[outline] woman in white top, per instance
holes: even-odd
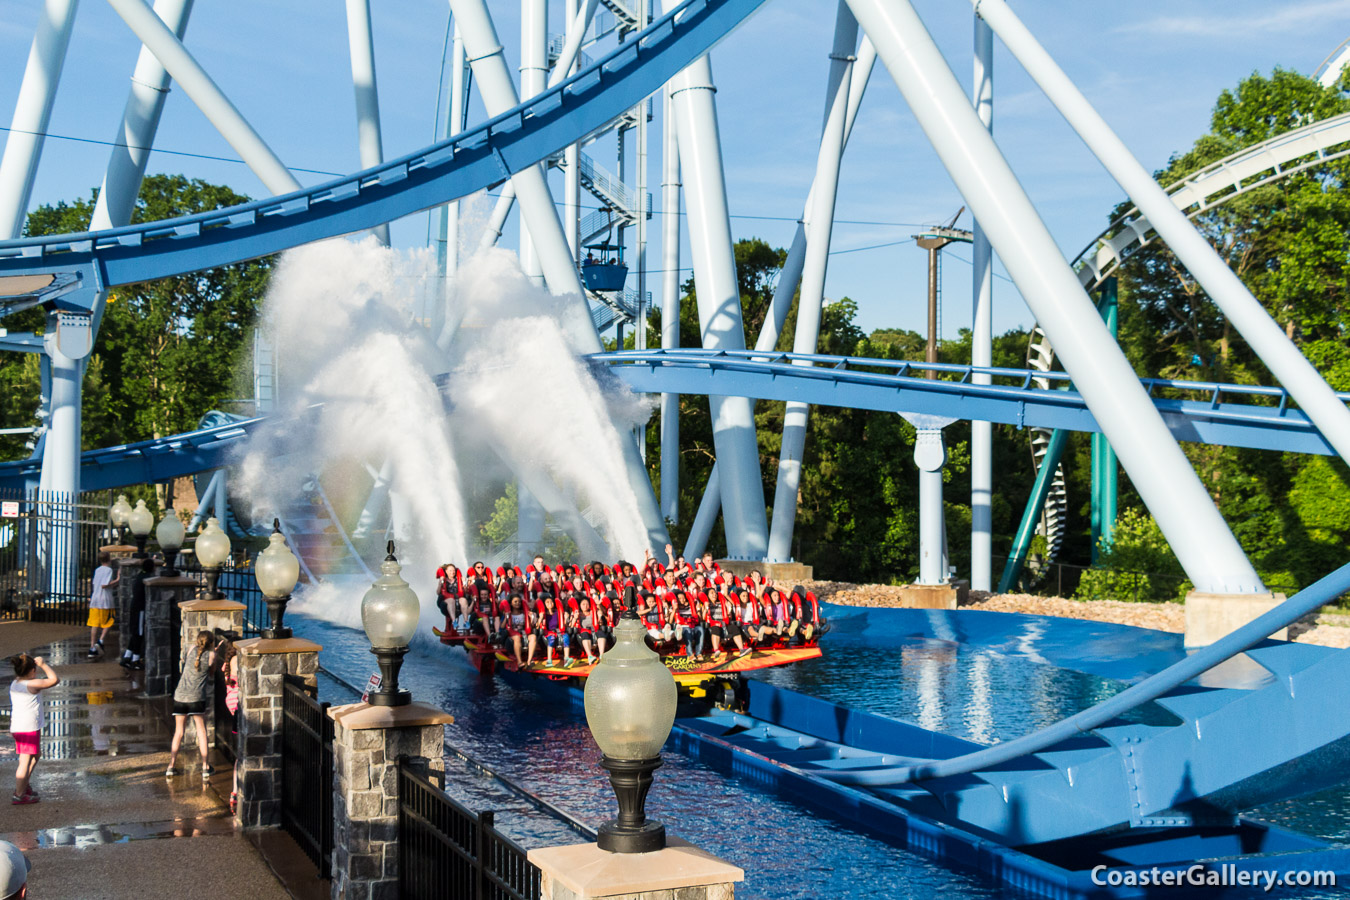
[[[11,712],[11,732],[14,738],[19,759],[16,771],[16,783],[12,801],[13,805],[24,805],[39,802],[39,797],[30,787],[31,778],[40,755],[40,734],[45,724],[45,719],[41,691],[59,684],[59,678],[42,657],[33,657],[24,652],[10,658],[16,675],[10,686]]]

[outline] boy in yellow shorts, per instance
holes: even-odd
[[[113,611],[114,596],[112,590],[120,583],[120,575],[115,576],[110,564],[112,555],[106,551],[99,554],[99,566],[94,572],[89,614],[87,623],[91,629],[91,645],[88,654],[89,658],[96,658],[103,651],[103,639],[115,621]]]

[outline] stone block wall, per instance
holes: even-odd
[[[239,797],[235,820],[245,828],[268,828],[280,825],[280,789],[282,758],[283,676],[296,675],[312,686],[316,683],[320,645],[297,638],[279,639],[254,639],[238,642],[240,702],[238,717],[238,737],[240,754]]]
[[[329,710],[335,722],[334,753],[334,842],[331,897],[343,900],[380,900],[397,897],[399,825],[398,766],[400,756],[432,773],[444,772],[444,725],[452,719],[441,710],[419,704],[393,708],[356,704]]]
[[[146,579],[145,691],[148,696],[164,696],[172,693],[181,669],[179,654],[175,652],[175,643],[180,635],[179,604],[191,598],[197,587],[196,581],[191,578],[158,576]]]

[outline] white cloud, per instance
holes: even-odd
[[[1302,2],[1281,4],[1242,14],[1234,14],[1231,8],[1215,7],[1212,13],[1200,15],[1163,16],[1150,20],[1117,27],[1117,33],[1140,33],[1155,37],[1232,39],[1236,40],[1263,39],[1274,33],[1292,33],[1319,22],[1350,17],[1350,0],[1306,0]]]

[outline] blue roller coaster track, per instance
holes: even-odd
[[[755,752],[782,757],[780,764],[938,812],[941,817],[1010,843],[1027,843],[1125,826],[1161,827],[1189,822],[1337,779],[1350,752],[1350,722],[1326,711],[1338,707],[1350,685],[1350,657],[1339,651],[1260,642],[1266,635],[1350,589],[1350,568],[1343,568],[1222,641],[1096,707],[1042,731],[994,747],[935,759],[846,746],[850,736],[837,734],[838,754],[821,745],[807,755],[799,735],[816,726],[805,722],[775,750],[765,742]],[[690,0],[572,78],[476,128],[392,162],[284,196],[193,216],[108,230],[0,243],[0,276],[53,275],[55,280],[0,299],[0,313],[43,303],[62,310],[94,311],[97,293],[107,288],[220,266],[367,229],[491,187],[589,134],[652,94],[757,10],[764,0]],[[591,359],[632,390],[750,397],[1087,431],[1100,428],[1066,374],[935,365],[936,381],[915,376],[926,367],[914,363],[811,355],[682,350],[603,354]],[[1282,389],[1150,379],[1143,381],[1173,434],[1182,440],[1328,455],[1333,451]],[[82,483],[88,489],[163,480],[227,465],[238,444],[267,421],[257,418],[84,454]],[[1244,650],[1276,678],[1269,686],[1250,692],[1204,692],[1185,687],[1197,674]],[[1177,719],[1173,725],[1137,725],[1114,718],[1155,699]],[[35,483],[40,464],[30,460],[0,465],[0,486]],[[992,385],[973,384],[975,374],[991,375]],[[1039,377],[1062,389],[1034,386]]]

